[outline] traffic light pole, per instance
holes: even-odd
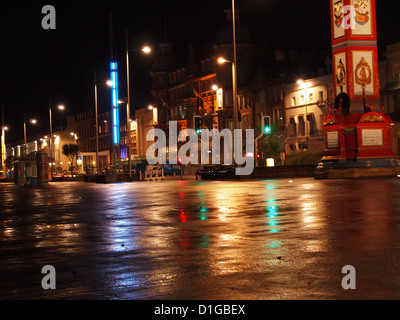
[[[255,143],[255,153],[254,157],[255,161],[255,167],[258,167],[257,151],[258,149],[258,140],[264,136],[264,116],[262,112],[261,114],[261,133],[257,138],[256,136]]]

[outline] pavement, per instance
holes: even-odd
[[[0,225],[0,300],[6,300],[215,300],[331,300],[400,299],[400,178],[334,180],[294,179],[240,181],[198,181],[191,179],[180,181],[169,177],[163,181],[157,181],[104,184],[77,182],[51,183],[43,188],[19,187],[11,183],[0,183]],[[46,274],[42,272],[44,266],[53,266],[55,271],[56,289],[44,289],[43,284]],[[348,275],[343,271],[345,266],[354,266],[356,289],[344,289],[343,280]]]

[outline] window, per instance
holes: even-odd
[[[313,103],[314,101],[314,97],[313,93],[309,93],[309,99],[308,103]]]
[[[246,113],[247,114],[242,114],[242,128],[245,129],[250,129],[251,127],[250,114]]]
[[[323,103],[324,99],[324,92],[323,91],[319,91],[319,102],[322,103]]]
[[[291,117],[288,126],[288,137],[295,137],[297,134],[297,127],[294,117]]]
[[[312,136],[316,135],[318,133],[317,130],[317,126],[315,118],[313,113],[308,115],[307,114],[307,118],[309,130],[309,135]]]
[[[292,106],[296,106],[296,97],[293,97],[291,98],[292,102]]]
[[[302,95],[300,97],[300,103],[303,104],[301,105],[306,104],[305,97],[306,96]]]
[[[302,116],[297,117],[299,118],[299,124],[298,135],[300,136],[304,136],[306,135],[305,124],[304,117]]]

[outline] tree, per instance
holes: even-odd
[[[279,136],[275,135],[268,137],[261,142],[261,148],[266,156],[268,157],[266,158],[273,158],[276,162],[280,160],[280,153],[284,150],[282,149],[283,145],[283,144]]]
[[[284,152],[284,145],[283,128],[283,124],[282,120],[277,120],[271,124],[271,130],[269,134],[264,134],[264,137],[260,141],[260,148],[264,154],[268,158],[274,158],[275,162],[279,162],[281,152]]]
[[[69,158],[71,164],[70,169],[71,173],[73,173],[73,169],[74,167],[73,165],[75,157],[79,157],[78,156],[80,149],[79,145],[75,144],[64,144],[62,148],[62,153]]]

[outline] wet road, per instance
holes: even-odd
[[[53,183],[43,189],[21,188],[11,184],[0,184],[0,299],[205,299],[209,300],[334,299],[400,299],[400,179],[381,179],[316,181],[309,179],[219,182],[187,181],[174,181],[142,182],[108,185],[75,182],[67,183]],[[56,268],[56,290],[43,290],[41,284],[44,275],[40,271],[47,264]],[[343,278],[342,267],[351,264],[356,270],[356,290],[343,290],[341,283]]]

